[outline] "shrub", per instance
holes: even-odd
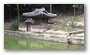
[[[76,26],[74,22],[70,23],[72,24],[69,24],[70,27],[75,28]]]
[[[18,21],[17,20],[13,20],[10,26],[10,29],[13,30],[18,30]]]
[[[59,30],[59,26],[55,25],[54,24],[51,28],[55,30],[55,31]]]

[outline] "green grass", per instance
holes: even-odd
[[[4,35],[4,49],[84,49],[84,46],[83,45],[79,45],[67,44],[57,42],[47,41],[34,39],[31,38],[19,37],[14,36]]]

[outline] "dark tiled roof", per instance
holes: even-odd
[[[34,20],[31,18],[27,18],[25,22],[26,22],[34,24]]]

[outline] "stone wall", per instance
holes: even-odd
[[[80,33],[78,34],[72,34],[71,37],[70,42],[74,44],[84,44],[84,33]]]
[[[47,40],[54,41],[66,43],[68,42],[67,37],[67,35],[60,35],[48,34],[44,33],[42,34],[38,33],[26,32],[14,31],[5,30],[4,33],[4,34],[11,35],[19,36],[24,37],[25,37],[29,38],[27,37],[32,38],[38,39]]]

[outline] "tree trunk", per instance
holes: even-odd
[[[10,11],[10,21],[12,21],[11,10],[11,5],[9,9]]]
[[[19,4],[17,4],[17,9],[18,21],[18,25],[20,23],[20,19],[19,10]]]
[[[19,9],[19,4],[17,4],[17,9],[18,21],[18,26],[20,22],[20,20]],[[19,30],[19,27],[18,28]]]
[[[52,13],[52,4],[50,4],[50,13]]]
[[[73,5],[74,11],[74,19],[76,15],[75,14],[76,10],[75,12],[76,5],[75,4]]]

